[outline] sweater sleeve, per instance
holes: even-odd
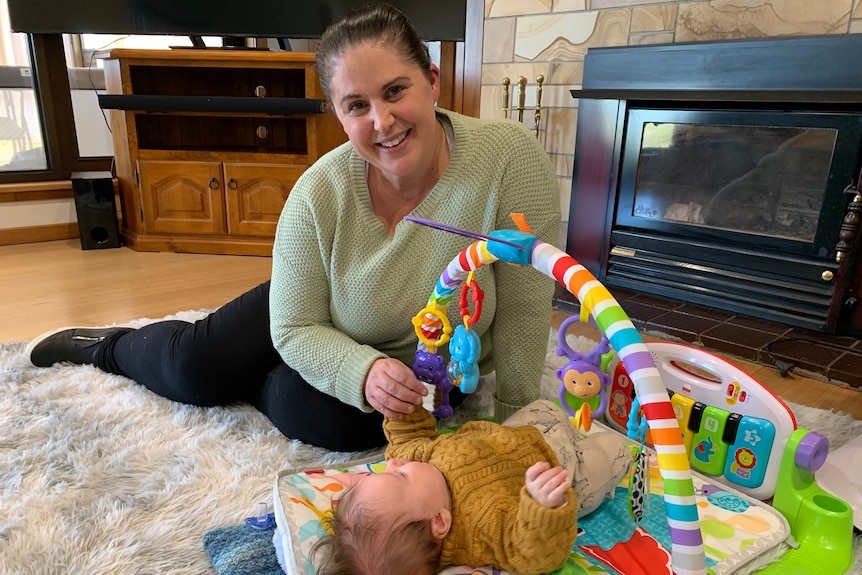
[[[278,224],[273,250],[272,277],[270,292],[270,322],[273,344],[286,364],[292,367],[313,387],[346,403],[367,412],[373,411],[364,399],[364,379],[373,361],[387,356],[370,345],[361,344],[334,326],[331,314],[332,279],[329,272],[329,262],[332,256],[336,222],[331,213],[332,188],[338,185],[348,186],[347,169],[338,164],[345,161],[333,152],[322,158],[300,178],[285,205]],[[336,179],[344,172],[341,182]]]
[[[436,430],[436,419],[423,407],[419,406],[413,413],[407,415],[401,420],[384,419],[383,429],[388,445],[384,455],[386,459],[404,459],[427,462],[430,449],[439,436]]]
[[[483,512],[472,533],[474,546],[490,550],[496,555],[495,566],[524,575],[546,573],[561,567],[571,552],[577,533],[577,507],[573,490],[568,488],[566,504],[558,508],[545,508],[534,500],[523,486],[516,506],[497,494],[489,493],[481,506]]]
[[[490,330],[496,374],[495,420],[499,422],[521,407],[538,398],[551,321],[552,299],[555,281],[534,269],[525,269],[499,261],[496,265],[497,306],[495,318]],[[503,177],[497,225],[498,229],[515,227],[509,214],[513,212],[523,212],[527,222],[538,239],[553,245],[557,245],[561,221],[558,189],[550,160],[534,136],[518,123],[517,128],[506,141],[510,159]]]

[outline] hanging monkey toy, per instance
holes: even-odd
[[[557,355],[566,357],[569,361],[565,366],[556,370],[557,377],[561,382],[558,393],[558,397],[561,407],[571,416],[575,418],[575,424],[589,431],[592,419],[603,416],[608,404],[608,390],[610,378],[601,368],[603,356],[610,351],[609,340],[604,336],[591,352],[575,352],[566,340],[566,332],[572,323],[580,321],[579,316],[570,316],[562,322],[558,331],[558,344],[555,351]],[[567,394],[585,402],[577,412],[567,402]],[[587,401],[598,395],[600,399],[598,408],[593,413]]]

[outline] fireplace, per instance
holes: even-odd
[[[827,333],[862,335],[862,315],[856,302],[862,278],[855,260],[861,198],[856,198],[862,153],[862,64],[848,55],[862,53],[862,36],[841,36],[590,49],[585,59],[583,89],[571,91],[579,100],[579,117],[566,250],[609,286]]]

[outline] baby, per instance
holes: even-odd
[[[337,479],[348,487],[326,522],[329,532],[313,549],[313,558],[321,557],[319,574],[363,573],[367,575],[434,574],[447,565],[493,566],[525,575],[545,573],[560,568],[570,553],[577,534],[577,518],[595,510],[628,471],[632,456],[625,438],[615,433],[594,433],[584,438],[575,430],[564,412],[551,401],[539,400],[519,410],[501,425],[487,421],[471,421],[452,433],[438,435],[435,418],[421,407],[400,421],[385,419],[383,428],[389,442],[385,472],[374,474],[343,474]]]

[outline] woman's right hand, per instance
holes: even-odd
[[[373,362],[365,381],[365,399],[373,408],[389,418],[395,420],[400,420],[407,414],[412,413],[417,405],[421,405],[423,397],[428,394],[428,390],[415,376],[412,370],[400,361],[389,358],[383,358]]]

